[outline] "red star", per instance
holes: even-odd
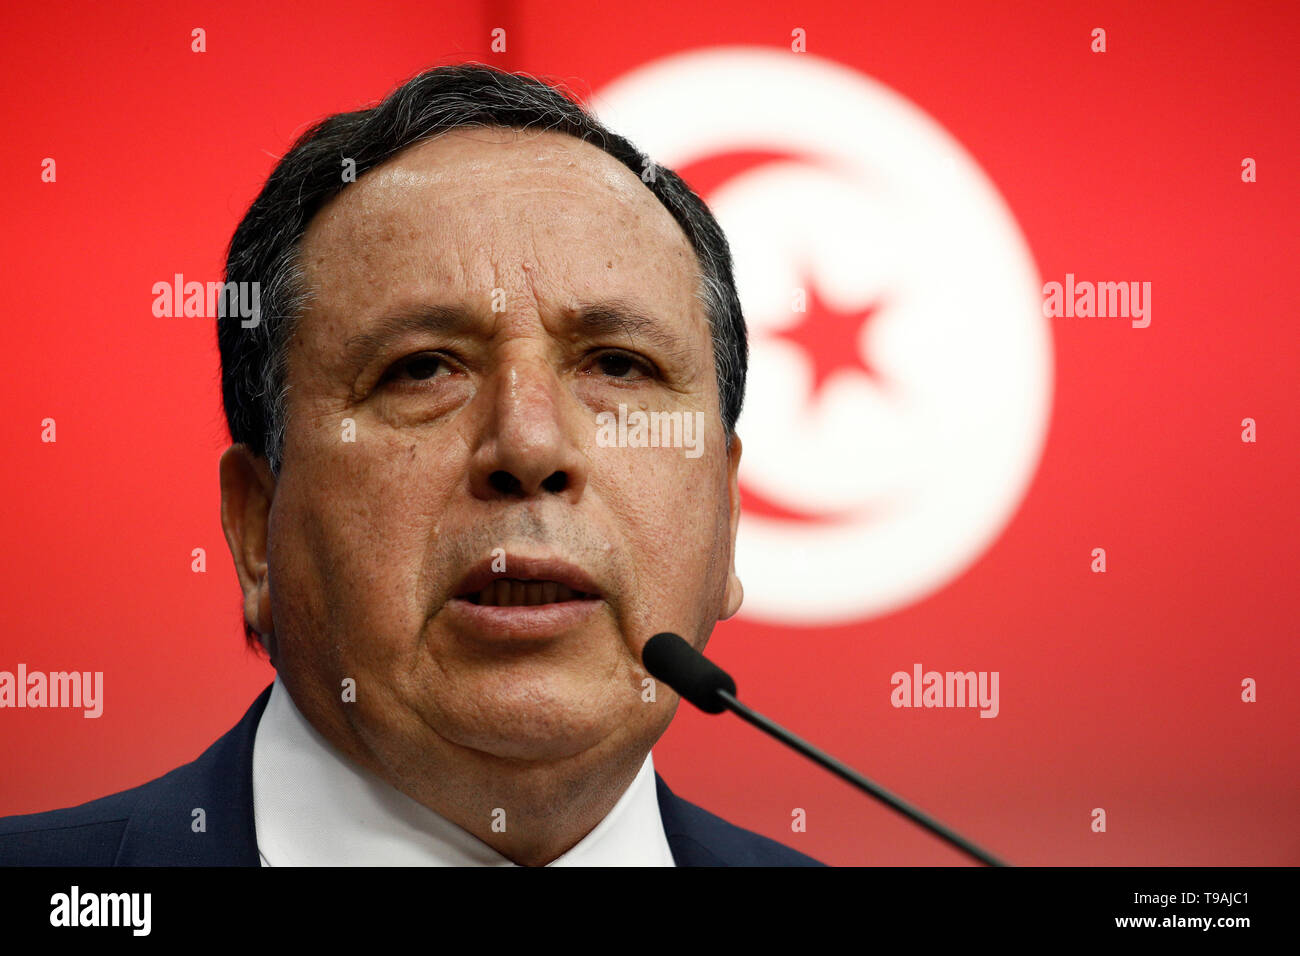
[[[885,377],[863,356],[860,341],[864,325],[881,310],[882,304],[875,300],[865,308],[846,312],[839,311],[818,297],[815,283],[807,280],[802,287],[807,290],[806,312],[800,314],[800,321],[792,327],[769,333],[797,346],[806,355],[812,366],[811,400],[815,401],[826,382],[841,371],[857,372],[865,375],[878,386],[885,387]]]

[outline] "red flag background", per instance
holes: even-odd
[[[136,785],[194,757],[243,713],[272,671],[243,647],[239,593],[218,520],[217,458],[226,445],[213,322],[152,315],[155,281],[220,278],[225,244],[274,162],[311,120],[367,105],[425,67],[471,59],[563,83],[657,160],[680,169],[713,205],[733,241],[755,356],[743,434],[745,611],[716,630],[708,652],[736,676],[743,698],[1002,856],[1021,864],[1300,864],[1297,662],[1297,310],[1298,8],[1292,4],[818,4],[736,3],[625,6],[577,2],[237,3],[175,3],[121,11],[90,4],[35,3],[5,12],[4,189],[3,561],[5,594],[0,669],[104,671],[104,711],[0,709],[0,815],[54,809]],[[952,864],[964,858],[731,717],[706,718],[685,705],[655,752],[658,770],[687,799],[832,864]],[[892,674],[923,670],[998,672],[998,713],[985,720],[977,707],[894,707]],[[1073,281],[1150,283],[1145,317],[1043,316],[1043,285]]]

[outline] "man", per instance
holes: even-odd
[[[278,675],[236,727],[196,761],[146,785],[83,806],[0,821],[0,861],[24,864],[814,865],[816,861],[721,820],[673,795],[654,771],[650,750],[669,725],[679,699],[641,668],[641,647],[657,631],[675,631],[703,649],[716,621],[736,613],[743,596],[734,568],[741,442],[735,435],[748,355],[726,240],[706,207],[671,171],[656,167],[560,93],[536,81],[474,65],[429,70],[370,110],[330,117],[307,133],[279,163],[231,240],[226,280],[260,289],[259,315],[218,320],[225,407],[234,445],[221,458],[222,520],[244,596],[245,631],[265,648]]]

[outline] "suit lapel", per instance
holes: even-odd
[[[700,815],[698,808],[675,796],[656,771],[656,789],[661,817],[674,861],[678,867],[715,867],[731,865],[714,852],[703,842],[708,836],[700,827],[693,824],[692,819]]]

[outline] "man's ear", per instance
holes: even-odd
[[[728,450],[728,489],[730,509],[730,554],[729,573],[724,599],[724,608],[719,620],[728,619],[737,612],[743,601],[743,587],[735,569],[736,540],[740,516],[740,493],[738,481],[738,471],[742,449],[742,444],[738,435],[733,433]]]
[[[264,646],[274,629],[271,612],[267,554],[269,515],[276,482],[265,459],[253,454],[245,444],[233,444],[220,458],[221,516],[224,531],[244,596],[245,623],[262,636]]]

